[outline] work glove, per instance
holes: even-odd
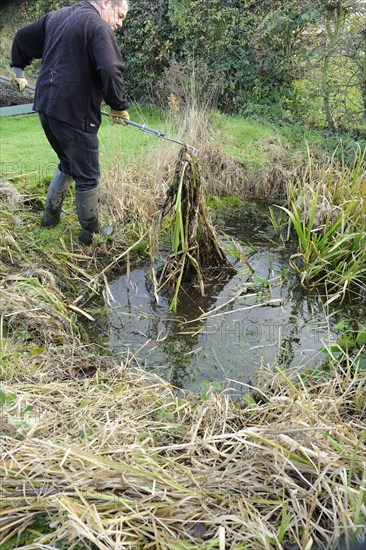
[[[19,92],[23,92],[26,88],[28,85],[27,79],[23,77],[19,77],[14,73],[12,73],[12,75],[11,84],[17,87],[19,91]]]
[[[111,110],[109,114],[109,119],[111,123],[111,124],[115,124],[128,125],[122,120],[125,119],[129,120],[130,118],[128,112],[124,110],[121,111],[112,109]]]

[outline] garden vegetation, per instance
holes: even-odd
[[[254,386],[249,381],[236,401],[209,382],[196,394],[178,394],[170,383],[142,369],[136,354],[116,359],[98,335],[106,322],[105,313],[92,299],[102,293],[108,299],[108,277],[151,253],[157,219],[173,182],[183,190],[184,153],[174,145],[143,136],[134,129],[109,128],[104,121],[101,130],[101,217],[116,227],[112,242],[98,234],[92,247],[82,247],[77,240],[79,230],[71,191],[65,202],[65,216],[58,227],[46,231],[38,225],[49,178],[43,167],[53,163],[34,116],[1,119],[0,252],[0,549],[167,549],[308,550],[336,548],[341,538],[348,545],[365,537],[366,507],[366,327],[362,316],[338,323],[340,339],[323,347],[323,364],[314,370],[285,369],[275,365],[261,368]],[[296,242],[297,250],[290,261],[305,292],[316,286],[330,304],[354,299],[361,312],[365,310],[366,228],[365,114],[366,110],[365,2],[354,0],[262,0],[156,0],[131,1],[131,10],[119,40],[127,64],[126,85],[133,100],[132,117],[164,127],[165,132],[200,149],[195,163],[190,159],[193,180],[203,181],[206,196],[266,199],[271,205],[276,240]],[[18,26],[70,1],[48,0],[16,2],[8,5],[1,20],[1,63],[5,71],[11,35]],[[190,251],[180,203],[176,201],[171,252]],[[196,201],[194,211],[201,214],[202,200]],[[126,152],[125,135],[129,136],[130,149]],[[37,75],[37,62],[30,69]]]

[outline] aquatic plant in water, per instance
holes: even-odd
[[[295,179],[289,191],[288,207],[280,207],[288,215],[290,226],[296,231],[300,251],[291,258],[293,268],[301,274],[301,284],[307,288],[326,283],[331,301],[342,298],[347,290],[352,289],[361,292],[365,290],[366,266],[366,176],[364,165],[366,150],[359,150],[352,168],[331,158],[328,165],[315,166],[309,155],[309,163],[306,171],[301,179]]]

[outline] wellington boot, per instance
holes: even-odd
[[[81,244],[90,245],[93,239],[93,233],[99,233],[100,229],[98,217],[98,189],[94,188],[89,190],[81,191],[76,190],[76,205],[78,218],[82,229],[80,237]]]
[[[61,215],[62,204],[73,180],[71,176],[67,175],[56,169],[56,170],[50,183],[46,197],[46,205],[44,214],[41,223],[42,227],[54,227],[59,223]]]
[[[97,188],[92,188],[94,189],[83,191],[76,191],[76,203],[78,218],[82,229],[80,237],[80,241],[82,244],[89,245],[91,244],[95,233],[99,233],[107,236],[111,236],[113,232],[113,226],[100,227],[98,217],[98,192]]]

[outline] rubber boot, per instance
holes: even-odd
[[[67,175],[56,169],[49,186],[46,198],[46,202],[45,211],[41,223],[42,227],[54,227],[59,223],[61,214],[62,204],[73,180],[71,176]]]
[[[79,222],[82,229],[80,237],[80,242],[86,245],[91,245],[94,233],[101,233],[107,236],[111,236],[113,232],[113,226],[100,227],[98,217],[98,192],[97,188],[84,191],[80,191],[76,190],[76,205]]]

